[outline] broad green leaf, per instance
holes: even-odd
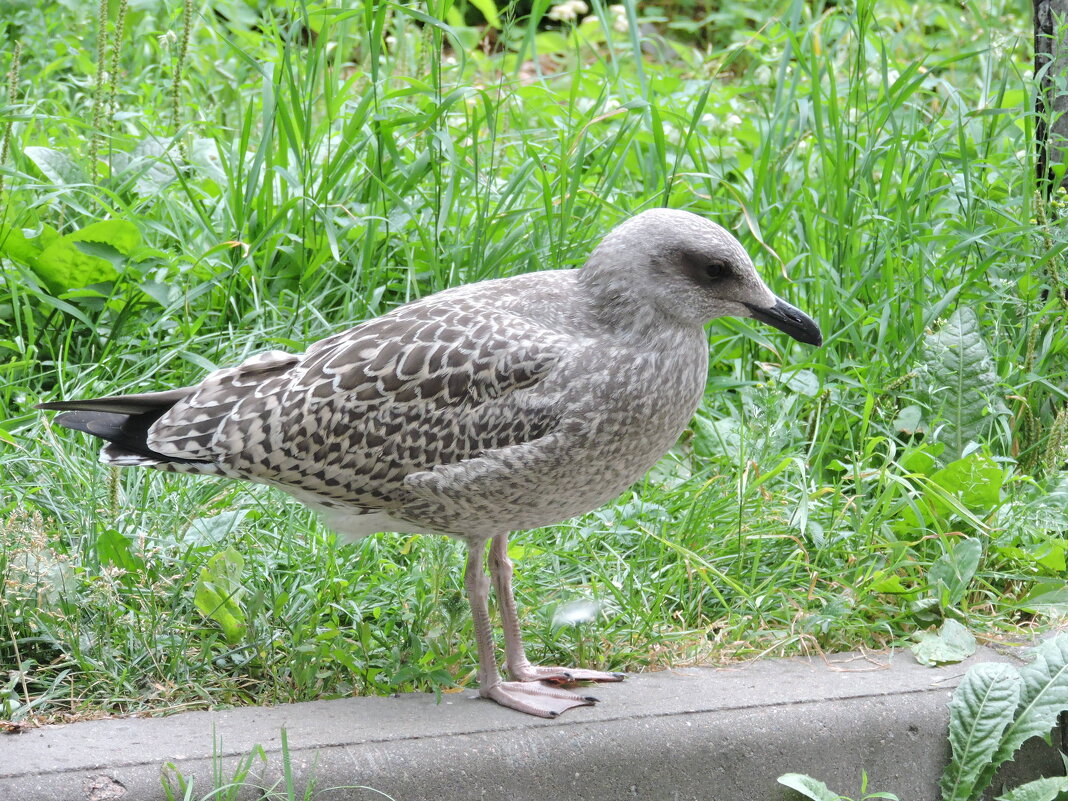
[[[141,556],[135,553],[132,541],[126,536],[111,528],[102,531],[96,541],[96,548],[98,557],[102,565],[109,565],[124,570],[126,575],[122,577],[123,583],[132,583],[143,571],[145,564]]]
[[[202,177],[212,181],[219,187],[224,187],[228,185],[228,178],[226,170],[223,165],[223,157],[219,150],[217,143],[213,140],[204,138],[195,138],[192,143],[189,152],[189,163]]]
[[[1001,504],[1001,489],[1005,479],[1005,471],[991,459],[977,452],[973,452],[967,456],[957,460],[931,475],[931,480],[947,491],[958,494],[962,502],[971,509],[981,512],[994,511]]]
[[[915,636],[918,641],[910,647],[918,661],[929,666],[959,662],[973,654],[977,646],[974,636],[960,623],[952,619],[947,619],[937,632],[918,632]]]
[[[969,442],[981,442],[989,432],[996,418],[1009,412],[996,387],[997,378],[989,351],[983,339],[976,313],[967,306],[959,306],[936,332],[927,336],[924,345],[924,362],[920,371],[926,382],[925,396],[933,417],[928,422],[930,428],[938,428],[937,439],[946,443],[948,456],[953,459],[960,458]],[[936,425],[940,420],[943,424],[940,428]]]
[[[174,295],[175,289],[170,285],[156,281],[147,280],[142,282],[138,285],[142,292],[162,307],[166,307],[171,301]]]
[[[1051,777],[1049,778],[1042,778],[1029,782],[1014,789],[1008,793],[997,797],[996,801],[1057,801],[1061,794],[1068,792],[1068,777]]]
[[[132,183],[137,194],[143,197],[148,197],[157,193],[177,179],[176,169],[167,161],[167,149],[160,140],[153,138],[145,138],[138,143],[131,153],[116,151],[112,158],[113,179],[122,184]]]
[[[975,796],[974,790],[977,781],[999,746],[1004,731],[1012,722],[1020,697],[1021,683],[1018,673],[1010,664],[982,663],[971,668],[955,691],[950,702],[949,740],[952,747],[952,758],[943,775],[941,783],[943,801],[967,801]]]
[[[735,461],[743,451],[745,432],[743,425],[735,418],[731,417],[716,420],[712,420],[702,415],[697,415],[691,424],[694,433],[693,444],[695,453],[702,458],[724,457]]]
[[[49,181],[58,186],[66,186],[87,183],[87,179],[79,163],[63,152],[51,148],[35,146],[25,147],[23,152]]]
[[[982,545],[977,538],[965,538],[958,541],[934,562],[928,572],[928,579],[935,597],[938,597],[945,607],[955,607],[962,599],[977,570],[982,553]]]
[[[923,422],[922,418],[923,412],[922,407],[916,404],[912,404],[900,410],[895,419],[893,425],[895,430],[910,435],[926,432],[926,427]]]
[[[0,228],[0,253],[7,256],[15,261],[28,266],[33,266],[43,247],[42,243],[36,238],[30,239],[25,236],[20,229],[12,228]]]
[[[929,626],[942,621],[944,617],[939,599],[931,597],[924,597],[910,601],[909,606],[909,612],[919,625],[925,626]]]
[[[246,629],[245,614],[240,602],[244,589],[241,581],[244,561],[240,554],[232,548],[228,548],[212,557],[200,572],[200,576],[195,588],[194,602],[201,615],[219,624],[228,642],[233,645],[239,642]]]
[[[128,221],[115,219],[96,222],[70,234],[64,238],[74,242],[88,242],[105,244],[110,246],[125,256],[130,256],[141,241],[141,236],[137,226]]]
[[[910,588],[905,586],[899,576],[895,574],[880,570],[874,573],[868,588],[873,592],[892,594],[906,594],[914,591]]]
[[[820,394],[820,381],[813,371],[801,369],[783,369],[776,366],[769,365],[764,368],[768,374],[773,376],[788,388],[798,393],[812,398]]]
[[[1064,540],[1055,540],[1038,544],[1034,550],[1035,560],[1053,574],[1058,574],[1068,569],[1068,563],[1066,563]]]
[[[5,590],[5,602],[13,603],[17,609],[21,603],[28,601],[35,603],[38,608],[45,606],[55,607],[66,601],[77,602],[77,588],[84,586],[81,580],[76,578],[74,569],[69,560],[61,557],[49,547],[35,547],[8,549],[1,575],[7,586]]]
[[[228,510],[212,517],[196,518],[190,523],[183,536],[183,541],[197,545],[211,545],[221,541],[242,522],[248,511],[244,509]]]
[[[842,797],[832,791],[822,782],[803,774],[789,773],[779,777],[777,782],[793,790],[814,801],[839,801]]]
[[[908,451],[902,455],[899,464],[908,472],[929,476],[936,471],[938,464],[937,457],[944,449],[944,445],[940,443],[926,443]]]
[[[536,52],[540,54],[562,53],[566,52],[571,48],[567,37],[557,31],[550,31],[540,32],[534,38]]]
[[[48,247],[38,256],[33,267],[34,271],[47,285],[52,292],[56,293],[83,288],[89,285],[113,280],[118,276],[118,272],[109,260],[83,252],[70,238],[64,237]]]
[[[1018,671],[1023,685],[1015,721],[1006,731],[1001,743],[981,779],[980,789],[985,788],[1000,765],[1011,758],[1022,744],[1033,737],[1046,735],[1052,730],[1060,713],[1068,709],[1068,635],[1060,634],[1036,647],[1034,660]]]
[[[1061,538],[1053,538],[1023,547],[1013,546],[1002,546],[997,549],[1001,555],[1041,568],[1040,575],[1052,578],[1060,577],[1068,567],[1066,548],[1068,541]],[[1033,597],[1041,593],[1049,591],[1051,587],[1050,582],[1040,582],[1032,587],[1028,597]],[[1060,588],[1064,584],[1059,580],[1051,586]]]
[[[1037,583],[1020,604],[1020,608],[1027,611],[1036,612],[1052,615],[1060,615],[1068,612],[1068,586],[1062,584],[1051,589],[1052,582]]]
[[[54,293],[80,289],[90,285],[114,280],[118,275],[114,262],[121,263],[141,242],[140,232],[133,223],[122,220],[107,220],[91,224],[71,234],[57,238],[39,253],[31,265]],[[90,246],[94,253],[86,252],[84,245]]]

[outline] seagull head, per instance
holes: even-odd
[[[759,276],[743,246],[726,229],[694,213],[669,209],[651,209],[632,217],[613,229],[598,245],[580,272],[580,281],[588,285],[598,299],[602,316],[632,314],[641,306],[686,325],[702,326],[712,319],[726,316],[749,317],[772,326],[801,342],[817,346],[823,344],[820,329],[811,318],[771,291]]]

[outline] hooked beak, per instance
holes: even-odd
[[[795,307],[780,298],[776,298],[775,304],[769,308],[765,308],[745,303],[750,312],[752,318],[767,324],[786,333],[798,341],[818,347],[822,345],[822,334],[817,324],[812,319]]]

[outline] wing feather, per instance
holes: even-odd
[[[267,351],[253,356],[236,367],[220,369],[210,374],[198,385],[192,388],[152,425],[147,436],[148,447],[162,454],[178,458],[205,460],[215,460],[210,444],[217,433],[237,411],[244,400],[255,397],[275,382],[274,386],[285,386],[276,382],[299,362],[299,355],[276,351]]]
[[[214,372],[159,419],[148,435],[152,449],[178,458],[211,460],[232,474],[276,485],[341,505],[371,510],[400,507],[407,496],[406,476],[475,458],[486,452],[535,440],[550,433],[561,418],[556,399],[561,389],[549,380],[573,347],[569,340],[517,315],[459,300],[445,305],[412,304],[318,342],[301,357],[275,351],[259,355],[234,368]]]

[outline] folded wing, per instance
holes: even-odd
[[[557,382],[550,379],[571,346],[566,339],[510,312],[480,308],[461,299],[448,304],[412,304],[314,344],[304,356],[272,351],[255,356],[236,366],[211,373],[198,385],[168,392],[48,405],[71,410],[57,422],[109,440],[101,457],[114,464],[135,464],[180,471],[215,472],[279,486],[308,501],[366,511],[399,508],[409,496],[403,480],[409,475],[476,458],[488,451],[534,441],[551,433],[560,421]]]

